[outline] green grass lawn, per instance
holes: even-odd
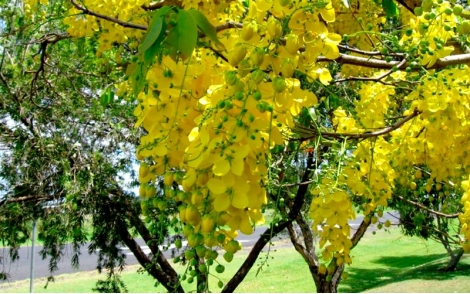
[[[465,254],[456,272],[447,273],[439,272],[438,269],[446,264],[447,260],[444,248],[440,244],[430,241],[425,242],[417,238],[402,237],[397,229],[390,232],[381,231],[374,235],[368,233],[353,251],[353,264],[347,267],[349,278],[341,282],[339,292],[470,292],[470,258]],[[315,292],[315,287],[306,265],[298,253],[292,248],[285,246],[286,242],[282,242],[272,247],[268,257],[266,251],[261,255],[258,262],[237,290],[237,292]],[[56,277],[56,282],[49,284],[48,288],[44,290],[45,279],[36,279],[35,284],[35,292],[65,292],[72,293],[91,292],[98,278],[104,279],[105,275],[99,275],[95,272],[83,272],[78,274],[62,275]],[[138,266],[129,266],[122,276],[130,292],[166,292],[162,286],[154,287],[154,281],[146,274],[137,273]],[[226,272],[218,276],[222,281],[227,282],[241,264],[244,256],[249,251],[245,250],[237,254],[233,262],[229,264],[223,263],[227,267]],[[29,292],[29,280],[12,283],[6,283],[0,284],[0,292]],[[211,276],[211,292],[218,292],[217,279]],[[188,292],[195,289],[195,285],[183,283],[184,289]],[[177,270],[183,272],[184,268],[178,265]],[[261,264],[267,259],[267,263],[260,269]]]

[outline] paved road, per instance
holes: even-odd
[[[19,253],[20,259],[10,264],[8,261],[8,249],[0,249],[0,258],[3,258],[3,267],[9,274],[9,279],[5,282],[0,282],[0,284],[20,280],[29,279],[30,275],[31,251],[31,246],[25,246],[20,248]],[[79,269],[74,269],[71,265],[71,261],[72,251],[70,245],[66,248],[64,257],[58,264],[59,269],[54,275],[84,271],[91,271],[96,269],[97,261],[97,254],[92,255],[88,254],[88,245],[82,247],[80,259],[80,265]],[[43,246],[35,246],[35,267],[34,278],[46,277],[50,275],[48,264],[49,260],[43,260],[39,254]],[[244,248],[250,247],[258,240],[259,236],[266,228],[262,227],[258,227],[252,235],[246,235],[240,234],[237,239],[243,243]],[[123,252],[127,255],[126,264],[133,265],[138,263],[131,251],[127,247],[122,247]],[[393,223],[398,223],[397,213],[385,213],[381,221],[388,219]],[[359,215],[356,220],[350,222],[353,233],[362,221],[363,217]],[[137,241],[142,247],[144,252],[148,254],[151,251],[142,239],[137,239]],[[375,226],[371,226],[368,230],[375,230]],[[164,254],[169,257],[170,253],[169,251]]]
[[[8,248],[0,249],[0,256],[3,260],[3,264],[0,267],[3,267],[9,274],[8,281],[4,282],[0,282],[0,284],[20,280],[29,279],[30,275],[31,261],[31,246],[24,246],[20,248],[19,253],[20,259],[12,263],[9,262],[8,255]],[[66,248],[64,257],[58,263],[59,270],[53,274],[55,275],[85,271],[91,271],[96,269],[98,254],[89,255],[88,250],[88,243],[81,250],[79,269],[74,269],[71,265],[72,250],[71,246],[67,246]],[[35,246],[35,265],[34,276],[35,278],[46,277],[50,275],[49,268],[49,259],[43,260],[39,254],[39,252],[42,248],[42,246]],[[238,239],[245,246],[251,246],[256,242],[263,230],[259,227],[254,234],[248,236],[241,234]],[[133,265],[138,263],[132,252],[126,247],[120,247],[126,255],[126,264]],[[136,240],[146,254],[150,253],[150,249],[141,238]],[[169,251],[165,252],[165,256],[170,257],[171,253]],[[182,245],[186,245],[184,241]]]

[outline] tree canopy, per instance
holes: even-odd
[[[319,289],[332,292],[345,265],[353,262],[350,253],[370,223],[375,223],[392,200],[418,204],[430,199],[432,189],[454,192],[438,194],[444,204],[446,197],[460,198],[446,214],[459,215],[458,244],[466,251],[470,251],[470,197],[469,112],[470,10],[460,1],[426,0],[422,1],[254,0],[221,1],[171,0],[158,1],[29,0],[4,5],[5,21],[1,75],[3,100],[2,119],[3,144],[22,155],[6,157],[2,177],[8,179],[14,196],[25,196],[16,190],[41,183],[46,199],[63,190],[66,204],[78,209],[84,201],[94,201],[101,187],[114,187],[125,194],[113,179],[124,166],[129,166],[130,156],[117,163],[114,155],[120,152],[122,143],[134,144],[139,162],[140,208],[147,222],[154,223],[154,236],[161,243],[169,225],[189,241],[181,262],[188,262],[188,272],[198,280],[198,290],[207,290],[207,272],[224,270],[213,263],[223,259],[216,254],[222,248],[225,262],[230,262],[239,249],[238,232],[251,235],[255,226],[264,224],[264,208],[268,205],[276,208],[279,218],[263,235],[238,273],[222,290],[232,292],[254,263],[253,259],[274,234],[287,227],[294,243],[306,260]],[[171,291],[180,291],[175,275],[158,272],[168,264],[154,247],[157,261],[154,265],[155,277]],[[140,221],[138,207],[128,211],[122,205],[113,215],[128,215],[121,220],[145,235],[146,229]],[[319,236],[320,257],[311,245],[297,243],[291,222],[298,221],[307,243],[314,232]],[[352,232],[348,223],[359,212],[367,217],[357,232]],[[75,139],[56,147],[55,133]],[[132,104],[137,132],[131,130],[129,108]],[[100,174],[103,167],[112,169],[107,178]],[[440,210],[429,205],[428,213],[435,216]],[[130,133],[139,135],[140,141],[128,138]],[[9,121],[16,121],[21,127],[11,128]],[[87,158],[87,167],[79,165],[81,158]],[[118,242],[129,233],[120,231]],[[425,178],[416,176],[417,171],[427,173]],[[111,216],[103,214],[102,225]],[[29,138],[41,138],[32,145]],[[59,178],[46,182],[49,175]],[[307,217],[313,221],[310,232]],[[50,63],[55,56],[61,63]],[[106,178],[98,187],[95,181]],[[110,202],[116,199],[105,192]]]

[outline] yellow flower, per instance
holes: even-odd
[[[247,194],[250,189],[248,182],[245,177],[235,176],[231,173],[227,173],[224,177],[218,178],[213,178],[208,181],[207,185],[214,199],[213,205],[216,211],[224,211],[228,209],[231,204],[234,208],[244,209],[247,207],[249,203],[248,194]]]

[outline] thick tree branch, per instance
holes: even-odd
[[[179,283],[175,283],[175,282],[163,269],[157,268],[142,250],[135,240],[123,225],[120,228],[120,235],[125,244],[134,255],[141,265],[166,288],[169,292],[176,293],[180,293],[184,292],[184,290]]]
[[[340,57],[334,60],[331,60],[323,56],[319,56],[317,59],[317,62],[336,62],[342,64],[354,65],[378,69],[392,69],[398,66],[402,61],[392,61],[388,62],[384,60],[362,57],[355,56],[344,54],[340,54]],[[458,55],[452,55],[442,58],[438,59],[434,65],[425,69],[434,69],[441,68],[453,65],[463,64],[470,63],[470,54],[460,54]],[[406,67],[410,64],[406,63],[401,67]]]
[[[292,223],[288,225],[287,229],[291,240],[295,248],[300,254],[308,264],[311,271],[317,272],[318,266],[318,258],[315,251],[314,242],[312,232],[308,225],[302,217],[300,212],[296,220],[296,221],[300,228],[302,233],[304,246],[302,245],[298,235],[294,229]]]
[[[352,245],[351,249],[355,247],[359,242],[360,240],[364,235],[368,228],[370,224],[370,222],[366,222],[363,220],[351,239]]]
[[[306,260],[308,265],[310,266],[315,265],[316,267],[317,263],[317,260],[311,253],[307,248],[302,245],[297,233],[295,231],[291,222],[287,227],[290,238],[291,241],[294,246],[294,247],[304,259],[305,260]]]
[[[296,219],[296,221],[300,228],[304,239],[304,243],[307,250],[312,256],[314,260],[318,260],[315,250],[313,234],[309,224],[308,224],[304,218],[301,213],[299,213]]]
[[[163,254],[163,253],[159,248],[158,243],[154,241],[150,233],[140,218],[137,215],[133,214],[131,216],[131,221],[132,223],[151,250],[155,257],[157,262],[161,268],[165,269],[166,273],[170,278],[173,282],[174,285],[179,284],[177,272],[174,269]],[[181,292],[184,290],[181,288],[176,292]]]
[[[166,287],[170,292],[169,286],[174,290],[170,291],[184,292],[184,290],[179,283],[178,279],[178,275],[174,269],[165,257],[161,251],[158,247],[159,243],[154,241],[149,231],[138,215],[135,210],[129,210],[127,214],[131,224],[136,230],[149,247],[152,253],[155,257],[157,262],[162,269],[165,269],[165,274],[171,282]],[[124,197],[124,193],[119,185],[116,185],[115,189],[111,193],[119,197]],[[127,206],[131,207],[133,204],[128,201]],[[158,278],[160,276],[153,276],[161,282]],[[156,266],[152,264],[152,268]],[[149,270],[149,273],[153,274]]]

